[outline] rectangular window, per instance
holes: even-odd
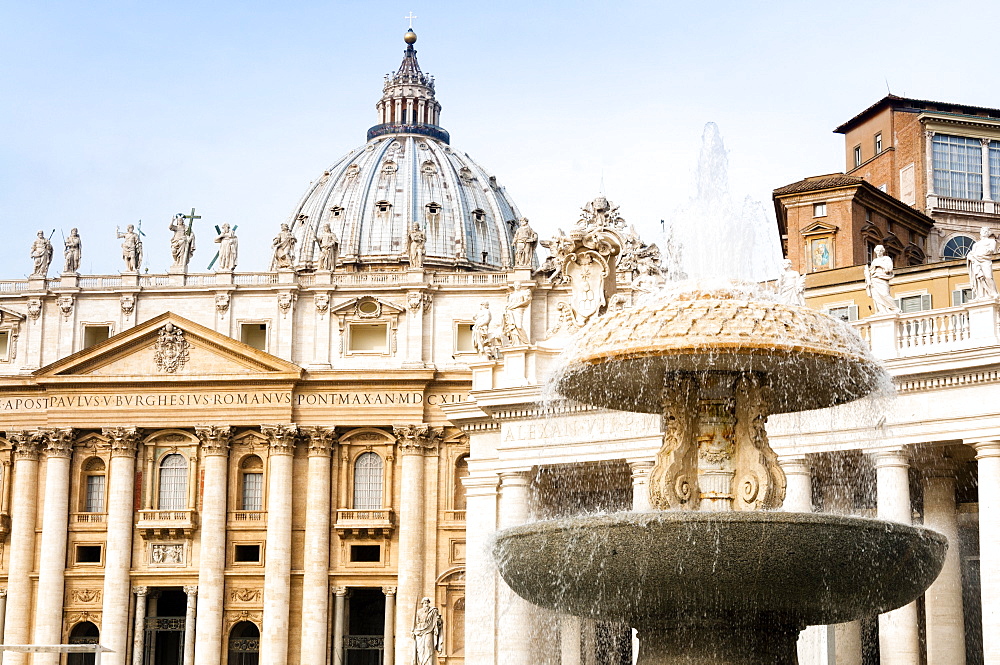
[[[952,305],[957,306],[962,305],[972,300],[972,288],[964,288],[952,291]]]
[[[473,340],[473,324],[469,323],[462,323],[456,322],[455,327],[455,353],[473,353],[475,350]]]
[[[111,328],[107,325],[86,325],[84,328],[84,344],[83,348],[88,348],[107,340],[111,335]]]
[[[815,203],[813,207],[814,208],[813,213],[813,217],[825,217],[827,214],[827,206],[825,202],[821,202],[819,203]]]
[[[842,306],[831,307],[825,310],[826,314],[834,318],[844,321],[854,321],[858,319],[858,307],[854,305],[846,305]]]
[[[862,150],[860,144],[854,148],[853,154],[854,160],[854,167],[860,166],[862,162]]]
[[[234,563],[260,563],[261,559],[260,550],[260,545],[256,544],[250,545],[244,545],[238,544],[234,546]]]
[[[388,349],[388,324],[350,324],[349,329],[349,348],[351,352],[386,353]]]
[[[10,337],[11,339],[10,331],[0,331],[0,361],[8,361],[10,358]]]
[[[882,133],[876,133],[874,140],[874,153],[877,155],[882,152]]]
[[[992,195],[991,197],[995,202],[1000,196],[1000,141],[990,141],[988,148],[988,152],[990,185]]]
[[[351,562],[379,562],[381,559],[381,548],[377,545],[352,545],[350,549],[350,558]]]
[[[932,140],[934,183],[935,192],[941,196],[966,199],[981,200],[983,196],[982,145],[979,139],[935,134]]]
[[[250,511],[259,511],[263,510],[262,498],[263,494],[263,473],[244,473],[242,477],[241,500],[241,510]]]
[[[76,555],[75,559],[76,563],[81,563],[100,564],[102,557],[102,545],[76,545]]]
[[[267,324],[263,323],[243,323],[240,327],[240,341],[252,347],[262,351],[267,351]]]
[[[93,513],[104,513],[105,475],[88,475],[86,478],[86,488],[84,512]]]
[[[921,295],[904,296],[897,299],[897,305],[902,313],[910,313],[931,310],[931,296],[928,294],[919,294]]]

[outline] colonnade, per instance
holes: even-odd
[[[950,546],[942,571],[923,596],[924,648],[921,647],[920,620],[917,601],[878,616],[879,660],[884,665],[966,665],[965,631],[956,485],[957,465],[944,446],[877,450],[869,453],[875,474],[875,517],[907,524],[914,522],[909,476],[912,467],[917,465],[923,497],[923,525],[946,535]],[[991,498],[995,509],[1000,507],[1000,441],[966,441],[976,452],[978,475],[979,523],[984,664],[1000,665],[1000,595],[989,588],[987,580],[1000,581],[1000,530],[989,518]],[[800,661],[804,665],[861,665],[862,650],[860,621],[835,625],[811,627],[803,632],[799,645]],[[813,466],[809,459],[800,456],[783,458],[781,464],[788,480],[784,510],[813,511]],[[853,491],[844,479],[825,479],[821,486],[822,508],[825,512],[848,514],[854,511]]]
[[[348,589],[330,586],[330,534],[332,526],[332,453],[336,440],[334,427],[299,428],[294,425],[262,425],[260,429],[268,444],[267,520],[260,658],[271,665],[288,665],[290,640],[302,645],[297,662],[309,665],[341,664]],[[75,431],[63,429],[8,432],[14,462],[9,565],[6,589],[0,589],[0,634],[6,644],[56,644],[64,641],[64,602],[70,512],[71,462]],[[136,459],[141,437],[136,427],[103,428],[108,454],[106,532],[100,614],[92,620],[99,624],[101,644],[114,651],[103,654],[102,662],[112,665],[137,665],[143,662],[148,601],[154,589],[147,585],[132,585]],[[197,583],[182,586],[187,598],[182,662],[198,665],[219,665],[223,658],[226,554],[230,447],[233,428],[222,426],[195,427],[202,466]],[[412,623],[412,609],[423,595],[431,595],[435,579],[424,579],[429,564],[424,545],[428,519],[425,514],[425,468],[427,455],[437,452],[442,430],[425,425],[405,425],[393,429],[403,457],[402,496],[397,527],[400,535],[398,586],[382,586],[385,595],[384,664],[412,665],[413,644],[408,629],[398,641],[395,627]],[[290,635],[292,536],[293,457],[297,440],[305,440],[308,458],[301,633]],[[40,539],[36,568],[36,525],[39,497],[39,466],[44,454],[45,480]],[[32,662],[59,665],[58,654],[34,654]],[[5,664],[26,664],[26,654],[5,653]],[[331,658],[327,636],[332,623],[334,648]],[[37,588],[32,578],[37,570]]]

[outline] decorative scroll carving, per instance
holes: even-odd
[[[135,304],[135,296],[131,294],[125,294],[120,297],[120,305],[122,312],[125,316],[131,316],[134,310]]]
[[[329,293],[317,293],[314,298],[314,301],[317,312],[322,316],[328,312],[330,304],[330,297]]]
[[[72,600],[78,603],[85,604],[97,603],[101,600],[102,592],[100,589],[75,589],[70,592],[70,596]]]
[[[139,439],[139,433],[136,427],[111,427],[102,429],[102,434],[108,438],[112,456],[132,457],[136,454],[136,449]]]
[[[27,301],[27,309],[29,317],[33,320],[37,320],[41,314],[42,308],[42,303],[40,299],[36,298],[32,298]]]
[[[72,313],[74,304],[74,298],[70,295],[63,295],[58,297],[56,303],[65,319],[68,319]]]
[[[230,304],[230,293],[218,293],[215,297],[215,305],[217,310],[220,315],[225,314],[229,310]]]
[[[160,329],[158,338],[154,348],[154,359],[157,367],[162,371],[174,374],[188,361],[190,345],[184,336],[184,332],[179,328],[168,322]]]
[[[407,306],[411,311],[415,313],[421,309],[425,312],[429,310],[432,302],[432,298],[431,294],[424,292],[411,292],[407,294]]]
[[[296,294],[292,292],[282,292],[277,295],[277,304],[283,316],[287,316],[297,298]]]
[[[238,611],[230,611],[226,612],[226,620],[228,628],[231,628],[237,623],[248,621],[260,626],[262,619],[262,613],[249,610],[242,610]]]
[[[195,426],[195,432],[199,439],[201,445],[201,449],[205,455],[227,455],[230,446],[232,437],[232,428],[229,426],[208,425],[210,426]]]
[[[81,611],[83,612],[73,612],[65,614],[65,623],[67,631],[77,624],[84,622],[92,622],[100,628],[101,624],[101,620],[102,612]]]
[[[335,427],[306,427],[301,430],[301,433],[308,438],[308,452],[309,456],[330,456],[335,437]]]
[[[279,424],[275,425],[261,425],[261,432],[267,438],[272,454],[294,454],[295,441],[298,434],[298,429],[296,425],[292,424]]]
[[[241,602],[248,603],[258,601],[260,601],[262,597],[262,591],[258,588],[236,588],[231,591],[230,595],[230,599],[235,602]]]

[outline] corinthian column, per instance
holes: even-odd
[[[199,588],[197,585],[187,585],[182,588],[187,596],[185,616],[185,624],[183,648],[183,663],[190,663],[194,660],[195,648],[195,638],[198,632],[197,619],[197,607]]]
[[[395,637],[395,600],[397,588],[393,586],[384,586],[382,589],[385,596],[384,628],[383,639],[383,665],[394,665],[395,661],[395,653],[394,649]]]
[[[329,564],[331,508],[331,454],[335,431],[332,427],[312,427],[303,431],[308,437],[308,468],[304,571],[302,598],[301,665],[326,665],[327,659],[326,647],[329,616]]]
[[[101,638],[102,644],[114,651],[104,656],[101,662],[105,665],[125,665],[127,660],[129,610],[131,598],[130,589],[130,574],[132,547],[135,458],[139,436],[137,429],[133,427],[104,428],[103,433],[109,440],[111,455],[108,484],[109,494],[105,559]]]
[[[135,596],[135,613],[134,620],[132,660],[132,665],[138,665],[143,662],[145,630],[145,621],[147,609],[147,603],[148,587],[142,586],[136,586],[132,588],[132,592]]]
[[[270,665],[286,665],[288,655],[291,552],[293,460],[295,441],[298,431],[294,424],[284,425],[261,425],[261,431],[267,437],[270,448],[268,480],[267,511],[268,528],[266,537],[263,624],[260,655],[260,662]]]
[[[197,589],[197,631],[193,632],[193,660],[196,665],[217,665],[220,661],[223,636],[224,575],[225,561],[228,472],[228,455],[231,438],[231,428],[227,426],[207,426],[195,428],[200,444],[204,474],[200,535],[200,564]],[[193,626],[186,629],[191,633]],[[192,662],[186,658],[185,663]]]
[[[396,665],[412,665],[415,647],[411,631],[416,607],[423,592],[425,553],[423,537],[424,515],[424,458],[426,450],[435,448],[442,432],[424,424],[396,426],[394,428],[402,457],[399,541],[396,625],[400,628],[396,633],[395,659]]]
[[[35,546],[35,531],[37,515],[37,484],[39,451],[47,439],[43,432],[10,432],[7,438],[13,445],[14,464],[10,546],[10,555],[8,569],[8,604],[3,643],[10,644],[24,644],[30,642],[29,626],[32,590],[31,576]],[[7,665],[27,663],[25,654],[10,653],[6,655]]]
[[[57,644],[61,642],[62,632],[64,581],[68,530],[70,463],[74,434],[73,429],[60,429],[48,433],[46,448],[46,474],[39,567],[39,575],[35,615],[34,644]],[[33,661],[39,665],[58,665],[60,660],[59,654],[37,654]]]
[[[879,452],[875,456],[877,495],[877,516],[882,519],[908,524],[912,524],[912,511],[909,487],[909,459],[904,451],[895,450]],[[880,665],[920,665],[920,650],[916,601],[905,606],[879,616]]]

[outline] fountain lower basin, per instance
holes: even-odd
[[[918,597],[940,572],[948,546],[946,537],[925,528],[861,518],[820,514],[773,512],[676,512],[652,511],[590,516],[532,523],[504,530],[497,537],[493,551],[502,577],[516,593],[534,604],[564,613],[624,622],[639,630],[641,645],[639,664],[705,664],[795,663],[795,638],[805,625],[839,623],[901,607]]]

